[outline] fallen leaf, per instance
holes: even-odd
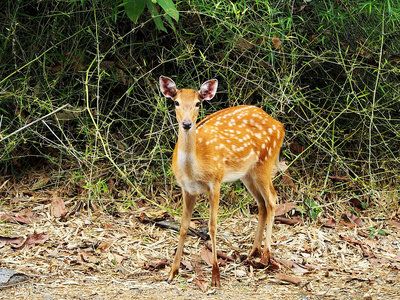
[[[203,249],[201,251],[201,258],[210,266],[212,266],[212,262],[213,258],[212,252],[210,251],[205,247],[203,247]]]
[[[332,218],[330,218],[330,219],[326,221],[323,225],[325,227],[331,228],[335,228],[336,226],[336,221]]]
[[[190,271],[193,270],[193,266],[191,262],[183,260],[182,259],[181,264],[182,266],[186,269]]]
[[[207,291],[208,287],[208,281],[202,279],[194,278],[194,280],[196,283],[196,284],[200,289],[204,294]]]
[[[293,272],[298,275],[302,275],[310,272],[309,269],[308,269],[302,265],[298,264],[299,263],[294,263],[292,267]]]
[[[224,260],[228,261],[232,261],[232,263],[236,259],[230,256],[228,256],[222,252],[217,250],[217,257],[219,257],[223,259]],[[208,250],[212,252],[212,246],[208,244],[205,245],[205,246]]]
[[[275,217],[275,221],[279,223],[290,225],[295,225],[297,224],[304,225],[304,223],[301,217],[294,217],[290,219],[289,218],[279,217]]]
[[[112,246],[111,245],[110,243],[102,243],[98,246],[97,250],[101,251],[99,252],[103,252]]]
[[[359,210],[363,209],[363,205],[361,201],[359,200],[361,199],[356,198],[352,198],[348,201],[358,210]]]
[[[157,271],[158,269],[165,268],[168,264],[169,266],[169,261],[167,259],[163,259],[159,262],[155,262],[148,264],[145,261],[143,268],[150,271]]]
[[[370,247],[364,243],[360,241],[347,237],[340,235],[339,236],[341,239],[353,244],[359,245],[361,248],[364,257],[370,257],[375,258],[375,256]]]
[[[299,285],[302,281],[300,278],[294,277],[286,274],[280,273],[278,273],[275,278],[279,280],[295,284],[295,285]]]
[[[330,179],[334,182],[348,182],[352,180],[346,177],[334,176],[328,176],[329,180]]]
[[[199,277],[203,276],[203,274],[201,268],[196,262],[192,262],[191,264],[193,265],[195,272],[195,274]]]
[[[292,179],[291,180],[291,176],[288,170],[286,170],[282,176],[282,182],[286,185],[290,186],[293,189],[291,190],[296,190],[297,188]]]
[[[357,216],[350,212],[349,211],[346,215],[346,216],[349,220],[353,222],[358,226],[362,226],[364,225],[363,223]]]
[[[100,259],[96,257],[91,253],[88,252],[84,250],[82,250],[78,252],[78,256],[83,260],[81,261],[93,263],[95,264],[99,262],[100,260]]]
[[[400,228],[400,222],[399,222],[395,220],[392,220],[388,222],[388,224],[389,226],[398,227]]]
[[[275,49],[278,49],[280,47],[281,43],[282,43],[280,38],[274,35],[272,41],[272,43]]]
[[[293,142],[289,144],[289,148],[296,154],[299,154],[303,152],[304,151],[304,147],[295,140],[294,142],[293,140]]]
[[[6,244],[20,244],[23,239],[24,238],[18,237],[8,237],[0,236],[0,242],[4,242]]]
[[[34,233],[35,234],[30,235],[23,241],[19,244],[14,246],[12,246],[12,248],[17,249],[22,249],[25,247],[29,248],[27,249],[34,247],[34,245],[44,243],[49,237],[49,235],[41,233],[42,234],[38,234]]]
[[[374,265],[379,265],[377,266],[387,264],[389,261],[387,259],[383,258],[378,259],[376,258],[371,258],[370,257],[369,262]]]
[[[275,207],[275,216],[280,216],[285,214],[291,210],[295,208],[297,208],[297,204],[293,202],[290,202],[286,203],[280,204]]]
[[[292,268],[292,267],[294,263],[294,262],[289,260],[283,259],[277,259],[276,261],[282,265],[283,265],[288,268]]]
[[[340,221],[340,224],[344,226],[353,228],[356,227],[356,224],[346,222],[342,221]]]
[[[50,212],[51,216],[58,218],[65,215],[68,211],[63,200],[59,197],[54,194],[53,198],[51,202],[50,208]]]
[[[120,255],[113,253],[109,253],[108,257],[109,261],[113,262],[114,263],[120,264],[124,259],[124,257]]]
[[[9,223],[15,223],[19,224],[18,223],[13,216],[12,216],[8,214],[4,214],[0,216],[0,222]]]

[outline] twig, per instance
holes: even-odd
[[[68,106],[70,106],[70,104],[65,104],[65,105],[46,115],[28,124],[17,130],[5,137],[0,139],[0,143],[1,142],[7,139],[21,131],[35,124],[36,123],[41,121],[45,119],[59,111],[67,107]]]

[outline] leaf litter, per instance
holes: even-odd
[[[271,268],[258,264],[256,260],[247,265],[246,259],[252,245],[257,219],[252,215],[246,216],[238,213],[232,218],[219,220],[217,241],[222,287],[214,290],[210,285],[211,274],[209,242],[197,235],[187,237],[179,275],[171,285],[165,282],[177,243],[179,227],[158,226],[162,219],[173,221],[171,217],[151,206],[144,205],[136,211],[119,207],[117,217],[107,214],[102,208],[95,205],[90,215],[68,209],[61,197],[53,196],[49,206],[43,205],[39,210],[36,203],[24,202],[12,211],[0,207],[0,215],[14,216],[23,211],[31,222],[0,222],[0,266],[33,278],[27,282],[7,287],[0,297],[20,299],[49,297],[69,299],[75,297],[133,298],[141,296],[149,299],[168,298],[180,299],[195,298],[228,298],[281,299],[287,297],[302,299],[361,299],[368,296],[378,299],[395,298],[400,292],[399,270],[400,266],[400,232],[398,219],[387,220],[386,235],[377,234],[371,235],[365,234],[371,227],[380,225],[353,215],[346,214],[346,222],[338,222],[333,218],[318,224],[309,224],[299,216],[290,216],[290,212],[296,209],[296,205],[289,203],[277,207],[281,218],[297,221],[290,225],[280,221],[274,224],[272,248],[275,266]],[[193,229],[202,232],[201,228],[206,222],[192,222]],[[153,222],[142,222],[143,218],[157,221]]]

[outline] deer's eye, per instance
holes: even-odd
[[[180,105],[178,101],[174,101],[176,107]]]
[[[200,107],[201,102],[196,102],[195,107]]]

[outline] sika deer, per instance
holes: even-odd
[[[160,76],[160,89],[164,96],[174,100],[177,120],[179,124],[178,139],[173,155],[172,168],[183,194],[183,211],[178,246],[168,279],[170,283],[178,273],[185,239],[195,203],[196,196],[202,193],[209,193],[210,209],[209,231],[211,237],[213,258],[212,275],[212,286],[220,286],[220,275],[216,252],[216,234],[220,187],[221,183],[241,179],[258,203],[259,213],[258,223],[254,241],[249,257],[261,256],[261,262],[268,266],[271,258],[271,235],[277,196],[272,183],[271,174],[273,166],[279,159],[279,154],[284,136],[284,129],[282,124],[275,120],[260,108],[246,105],[228,108],[212,114],[195,125],[200,105],[203,100],[210,100],[215,96],[218,84],[216,79],[210,80],[203,83],[199,91],[188,89],[182,89],[178,90],[174,81],[167,77]],[[262,252],[261,247],[264,229],[267,224],[267,230],[264,249]]]

